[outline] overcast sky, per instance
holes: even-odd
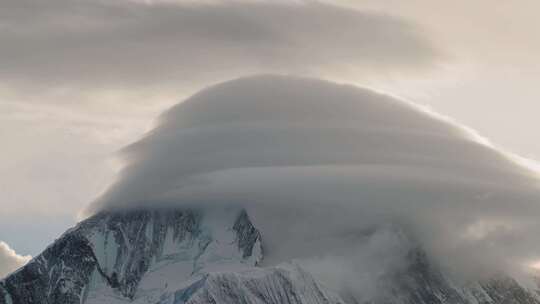
[[[0,161],[0,189],[2,194],[0,220],[0,239],[21,255],[36,254],[77,220],[78,213],[112,182],[122,163],[114,153],[150,129],[159,113],[198,90],[214,83],[256,73],[280,73],[310,76],[372,88],[422,104],[467,125],[489,139],[497,146],[531,159],[540,159],[536,132],[540,127],[537,83],[540,79],[540,62],[536,57],[540,52],[540,21],[535,14],[540,7],[536,0],[502,1],[359,0],[355,1],[203,1],[57,0],[0,0],[0,139],[3,146]],[[6,244],[0,248],[18,264],[26,257],[17,257]]]

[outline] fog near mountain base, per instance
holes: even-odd
[[[466,129],[428,114],[412,104],[365,89],[312,79],[265,75],[234,80],[210,87],[172,108],[161,116],[157,127],[143,138],[124,149],[126,166],[114,185],[87,210],[88,214],[102,210],[149,207],[194,206],[213,208],[220,206],[240,206],[245,208],[263,235],[266,265],[296,259],[322,280],[342,292],[357,297],[371,297],[377,294],[377,280],[406,266],[411,250],[421,246],[433,261],[451,272],[468,279],[501,270],[516,271],[540,256],[538,217],[540,213],[538,179],[533,173],[517,165],[502,153],[480,142]]]

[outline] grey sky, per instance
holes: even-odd
[[[426,0],[404,1],[383,0],[314,2],[310,1],[195,1],[23,0],[0,0],[0,136],[3,152],[0,161],[0,189],[3,194],[0,218],[0,241],[5,241],[22,254],[36,254],[60,232],[76,219],[78,212],[112,183],[122,163],[114,153],[150,129],[160,112],[207,85],[248,74],[272,72],[311,76],[370,87],[418,102],[465,123],[507,150],[532,158],[540,159],[540,151],[534,131],[540,127],[536,116],[539,111],[537,83],[540,78],[540,67],[536,56],[540,51],[540,35],[536,34],[540,21],[534,14],[539,8],[536,1],[522,0],[519,4],[500,1],[456,1],[440,3]],[[37,229],[27,228],[37,217],[43,224]]]

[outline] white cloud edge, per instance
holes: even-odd
[[[29,255],[20,255],[4,241],[0,241],[0,278],[1,278],[16,270],[24,265],[33,258]]]

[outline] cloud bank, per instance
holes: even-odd
[[[13,249],[9,247],[9,245],[2,241],[0,241],[0,279],[22,266],[28,262],[32,258],[29,256],[22,256],[17,254]]]
[[[11,217],[34,216],[70,217],[105,188],[115,175],[116,164],[108,158],[126,144],[140,137],[154,117],[172,104],[209,84],[255,73],[276,72],[334,78],[348,78],[351,82],[397,74],[408,77],[418,72],[431,71],[441,57],[438,50],[415,23],[382,13],[351,9],[315,1],[288,1],[214,0],[210,1],[52,0],[0,0],[0,136],[3,140],[4,161],[0,163],[0,184],[4,184],[4,206],[0,226],[4,228]],[[35,254],[41,249],[41,243],[31,243]],[[20,247],[11,240],[2,238],[13,246]],[[54,240],[47,237],[41,239],[45,242]],[[35,156],[38,150],[44,157]],[[22,205],[26,208],[12,208]]]
[[[61,92],[73,89],[89,88],[105,91],[128,91],[134,87],[152,89],[189,88],[258,72],[281,72],[319,75],[332,73],[336,75],[367,75],[366,70],[375,68],[390,71],[414,70],[431,67],[438,56],[436,50],[415,24],[402,19],[374,12],[362,11],[311,1],[213,1],[209,2],[181,1],[88,1],[51,0],[46,2],[31,0],[9,0],[0,2],[0,39],[2,46],[0,53],[0,84],[7,88],[18,88],[37,90],[50,89]]]
[[[210,207],[238,205],[248,209],[255,223],[262,230],[268,264],[288,259],[299,259],[326,280],[361,296],[372,293],[377,276],[403,266],[408,251],[419,246],[425,249],[432,259],[450,271],[468,276],[477,276],[488,271],[516,269],[540,256],[538,218],[540,211],[537,177],[492,148],[480,142],[467,130],[427,114],[414,105],[365,89],[318,80],[285,76],[257,76],[223,83],[201,91],[163,114],[157,127],[143,138],[125,149],[126,166],[116,183],[90,207],[89,212],[144,207],[189,206]]]

